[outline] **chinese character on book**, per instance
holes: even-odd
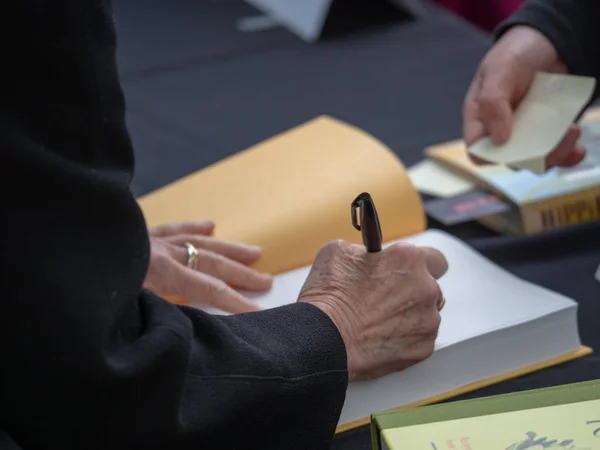
[[[574,439],[562,440],[550,440],[546,437],[537,437],[537,433],[529,431],[531,432],[527,432],[527,439],[519,443],[515,443],[506,448],[506,450],[527,450],[531,449],[535,450],[548,449],[575,450],[592,450],[588,448],[577,447],[574,443]]]

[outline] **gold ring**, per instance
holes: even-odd
[[[197,262],[198,256],[198,251],[195,246],[188,242],[189,243],[185,243],[185,245],[187,252],[188,257],[187,262],[187,267],[189,268],[196,269]]]
[[[444,296],[443,295],[440,303],[438,307],[438,311],[441,311],[444,306],[446,302],[446,300]]]

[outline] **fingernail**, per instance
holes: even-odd
[[[273,280],[273,276],[269,274],[261,274],[261,277],[267,287],[268,288],[270,288],[272,286]]]
[[[262,273],[261,276],[264,280],[271,282],[272,282],[273,278],[274,277],[270,274]]]

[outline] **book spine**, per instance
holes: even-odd
[[[600,219],[600,185],[592,188],[528,204],[522,205],[521,210],[523,221],[523,230],[525,234],[533,234],[548,231],[582,223]]]

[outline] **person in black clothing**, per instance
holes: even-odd
[[[568,73],[600,78],[600,0],[530,0],[498,28],[496,43],[483,60],[466,96],[463,110],[464,122],[463,137],[469,146],[486,135],[499,144],[506,142],[510,135],[513,112],[530,87],[536,72]],[[585,155],[585,150],[578,142],[581,129],[574,123],[560,143],[548,157],[547,166],[572,166],[581,161]],[[486,162],[473,158],[478,163]]]
[[[115,39],[109,0],[17,0],[2,4],[0,108],[0,179],[4,180],[0,265],[4,292],[0,304],[0,445],[1,449],[46,450],[247,449],[328,449],[341,411],[348,381],[376,377],[408,367],[432,354],[440,320],[438,308],[444,300],[436,280],[448,269],[443,255],[432,249],[396,244],[377,254],[366,253],[363,247],[332,241],[320,251],[296,304],[271,310],[215,317],[189,307],[173,305],[143,287],[159,289],[179,276],[169,290],[237,310],[253,309],[227,287],[233,269],[258,257],[257,250],[236,246],[236,257],[223,244],[204,237],[204,247],[221,256],[220,269],[196,274],[183,266],[185,254],[179,238],[210,234],[211,223],[173,224],[149,231],[129,186],[135,161],[124,119],[125,106],[115,64]],[[244,276],[260,291],[271,282],[265,275],[246,271]]]

